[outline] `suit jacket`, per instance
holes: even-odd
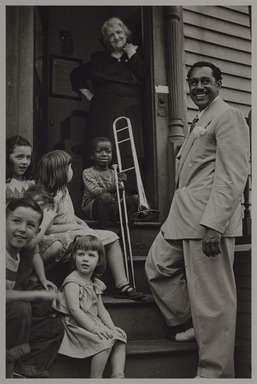
[[[176,188],[168,217],[162,227],[165,239],[179,239],[202,238],[206,230],[204,226],[217,230],[224,236],[231,237],[240,236],[242,232],[242,208],[241,199],[249,172],[249,129],[241,112],[227,104],[219,97],[206,110],[191,133],[187,137],[177,156],[176,181]]]

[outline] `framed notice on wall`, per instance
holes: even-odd
[[[73,69],[79,66],[83,61],[79,59],[70,58],[61,56],[51,55],[50,58],[50,96],[77,100],[81,100],[81,95],[73,91],[70,80],[70,74]]]

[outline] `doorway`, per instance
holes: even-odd
[[[92,53],[103,50],[101,31],[101,25],[108,18],[114,16],[120,17],[133,33],[133,43],[142,47],[149,70],[144,92],[143,121],[144,161],[140,164],[143,183],[148,201],[152,209],[157,207],[156,189],[154,185],[155,165],[154,120],[153,112],[155,109],[152,88],[152,43],[151,38],[152,34],[151,7],[133,6],[52,6],[46,7],[48,11],[48,57],[49,79],[47,130],[47,151],[60,148],[70,151],[74,148],[75,166],[74,173],[78,175],[70,186],[72,199],[79,202],[74,206],[79,209],[83,190],[78,191],[78,184],[81,185],[81,174],[84,168],[79,158],[82,148],[81,137],[79,133],[76,138],[74,125],[67,129],[67,124],[72,116],[84,132],[87,128],[87,119],[89,108],[89,102],[83,97],[79,99],[75,93],[66,97],[62,95],[54,95],[51,88],[52,74],[51,58],[55,57],[67,60],[86,62],[90,60]],[[71,41],[67,51],[67,41],[60,39],[61,34],[66,34]],[[70,128],[73,133],[72,137],[67,138],[67,132]],[[63,140],[70,140],[64,145]]]

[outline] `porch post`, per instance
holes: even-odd
[[[165,25],[165,48],[166,56],[167,78],[169,91],[168,100],[168,149],[168,158],[170,181],[169,185],[170,198],[171,200],[175,189],[175,157],[186,136],[183,131],[186,112],[186,108],[184,96],[185,83],[184,74],[184,48],[183,25],[183,8],[180,6],[164,6],[163,8]]]
[[[184,88],[184,63],[183,58],[184,54],[183,31],[183,25],[182,6],[164,6],[165,32],[166,63],[167,67],[167,76],[169,91],[168,103],[169,117],[169,141],[173,143],[184,140],[185,136],[183,132],[185,113]]]
[[[34,55],[34,7],[30,6],[7,6],[6,9],[6,136],[17,135],[23,136],[33,144],[33,77]]]

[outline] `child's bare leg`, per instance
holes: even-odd
[[[123,256],[120,245],[119,240],[116,240],[116,241],[106,246],[106,252],[107,262],[112,274],[113,278],[114,278],[115,286],[118,288],[128,283],[128,280],[126,276],[124,264]]]
[[[129,283],[129,281],[126,275],[124,263],[123,256],[120,245],[119,240],[118,240],[106,246],[106,252],[107,262],[111,272],[114,279],[115,285],[120,292],[118,296],[131,299],[139,299],[145,296],[142,292],[134,290]]]
[[[126,358],[126,344],[122,342],[118,341],[117,340],[113,347],[111,357],[112,374],[111,378],[124,378],[124,374]]]
[[[48,270],[56,264],[55,259],[59,256],[61,251],[62,251],[62,245],[60,241],[56,241],[50,245],[41,255],[43,261],[45,266],[45,270]]]
[[[110,348],[100,352],[92,357],[91,364],[90,378],[102,378],[103,373],[108,359],[111,352],[112,348]]]

